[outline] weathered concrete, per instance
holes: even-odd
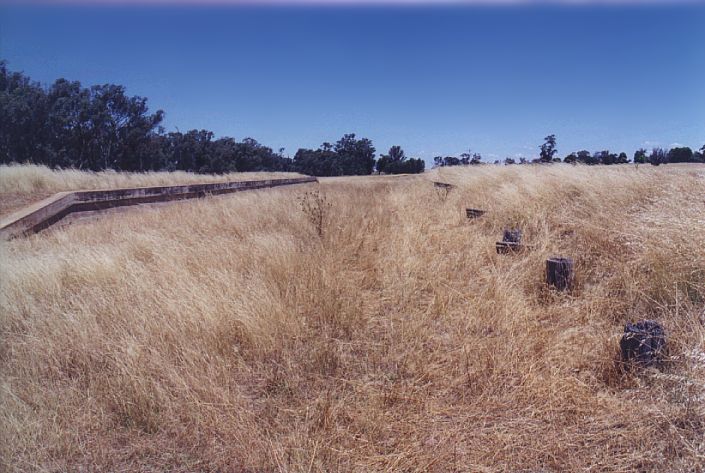
[[[521,229],[505,229],[503,233],[503,237],[502,241],[496,242],[496,250],[498,254],[505,254],[513,252],[519,252],[524,249],[524,245],[521,244],[522,237],[522,233]]]
[[[477,209],[471,208],[466,208],[466,214],[467,218],[474,219],[476,219],[482,217],[486,212],[486,210]]]
[[[573,288],[575,278],[574,271],[574,260],[570,258],[558,257],[554,257],[546,260],[546,281],[548,285],[560,291],[571,291]]]
[[[641,320],[634,324],[626,323],[624,330],[624,334],[620,341],[620,347],[623,361],[642,366],[650,366],[659,363],[665,357],[666,351],[666,337],[664,329],[658,322],[651,320]]]
[[[496,244],[496,250],[497,254],[505,254],[519,252],[523,251],[525,249],[524,245],[516,242],[506,241],[497,241]]]
[[[433,181],[434,186],[438,188],[442,188],[448,190],[452,189],[456,186],[455,185],[448,183]]]
[[[0,221],[0,238],[7,240],[38,232],[54,224],[70,214],[80,212],[94,212],[117,207],[188,199],[270,187],[318,182],[315,177],[305,177],[301,178],[280,179],[169,186],[80,191],[72,192],[62,192],[10,215]]]

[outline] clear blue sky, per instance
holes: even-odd
[[[373,139],[379,153],[398,143],[411,155],[431,160],[434,155],[456,154],[470,148],[491,161],[509,156],[535,156],[544,135],[556,133],[560,157],[578,149],[626,151],[631,156],[635,148],[679,144],[700,148],[705,142],[705,3],[687,5],[605,6],[322,7],[168,6],[0,6],[0,54],[13,70],[20,70],[46,84],[61,76],[87,85],[110,82],[126,85],[129,94],[147,96],[151,109],[165,109],[167,130],[204,128],[239,139],[250,136],[273,148],[285,147],[292,156],[299,147],[314,147],[350,132]]]

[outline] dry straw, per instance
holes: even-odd
[[[305,196],[306,188],[262,190],[131,212],[0,244],[0,469],[10,471],[702,471],[705,466],[705,248],[705,168],[697,166],[577,167],[485,166],[435,171],[419,177],[323,179],[316,200]],[[618,341],[625,322],[641,318],[658,319],[668,331],[670,353],[663,371],[628,371],[619,364]],[[40,170],[36,180],[19,174],[0,179],[3,192],[135,184],[138,178]],[[559,295],[544,288],[544,259],[557,254],[576,259],[576,290]],[[494,242],[509,228],[521,228],[530,252],[497,256]],[[430,182],[450,182],[457,187],[441,201]],[[481,219],[468,221],[465,207],[488,209]],[[144,175],[139,183],[165,183],[163,175]],[[308,212],[296,204],[306,198]]]

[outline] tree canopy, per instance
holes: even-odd
[[[376,168],[380,173],[393,174],[406,174],[423,172],[426,163],[421,159],[407,158],[403,150],[400,146],[392,146],[389,150],[387,155],[381,155],[377,161]]]
[[[553,161],[553,157],[557,152],[556,146],[557,142],[555,135],[552,134],[544,138],[545,142],[540,146],[540,161],[544,163],[548,163]]]
[[[123,86],[107,84],[83,88],[79,82],[60,79],[46,89],[22,74],[8,70],[5,62],[0,62],[0,162],[34,162],[56,167],[74,167],[93,170],[108,169],[139,170],[144,163],[144,153],[151,138],[164,116],[161,110],[149,114],[147,99],[139,96],[128,97]]]

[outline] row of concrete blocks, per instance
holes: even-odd
[[[624,333],[620,341],[620,349],[623,361],[642,366],[649,366],[657,364],[663,360],[666,350],[666,337],[664,329],[658,322],[651,320],[642,320],[633,324],[627,323],[624,329]],[[571,258],[555,257],[546,260],[546,283],[559,291],[572,291],[574,280],[574,263]],[[496,250],[498,254],[504,254],[524,251],[529,246],[521,244],[521,229],[504,230],[503,240],[496,243]],[[479,218],[487,212],[479,209],[466,208],[466,216],[471,219]]]
[[[167,202],[243,191],[289,185],[317,182],[316,177],[304,177],[300,178],[278,179],[170,186],[149,187],[63,192],[21,210],[0,221],[0,238],[7,240],[36,233],[55,224],[71,214],[101,211],[114,208],[142,204]]]

